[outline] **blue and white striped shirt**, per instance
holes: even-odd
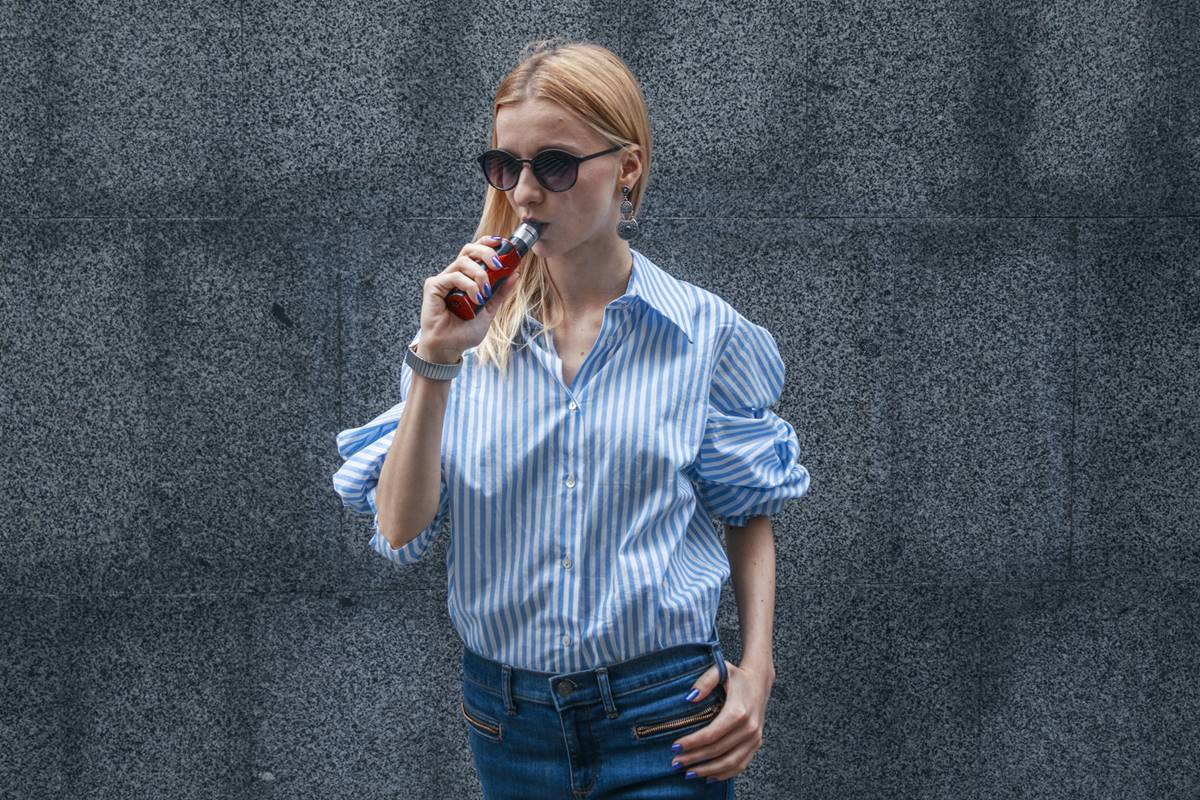
[[[379,529],[375,488],[413,377],[406,364],[400,368],[400,402],[365,425],[340,432],[335,441],[344,463],[332,478],[346,508],[376,515],[371,548],[400,566],[423,558],[448,513],[451,521],[447,555],[449,615],[466,648],[520,668],[550,672],[574,671],[618,662],[672,645],[713,639],[721,588],[731,569],[711,516],[728,525],[744,526],[752,516],[772,515],[808,491],[809,473],[798,461],[799,443],[793,427],[770,410],[779,400],[785,370],[773,336],[710,292],[671,276],[632,247],[633,267],[625,294],[607,304],[599,334],[569,387],[563,381],[561,359],[545,337],[529,338],[542,325],[528,314],[505,381],[493,365],[481,366],[471,348],[450,388],[442,436],[440,499],[436,516],[427,528],[400,549],[392,548]]]

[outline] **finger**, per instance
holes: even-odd
[[[729,752],[741,748],[749,748],[750,753],[756,751],[758,746],[754,732],[748,732],[735,728],[717,740],[709,744],[695,747],[692,751],[685,750],[680,754],[673,757],[673,761],[677,761],[685,768],[693,769],[697,766],[722,757]]]
[[[463,291],[472,302],[478,303],[477,295],[480,291],[477,283],[465,273],[457,271],[447,273],[438,281],[437,294],[445,298],[451,290],[456,289]]]
[[[698,703],[717,687],[719,680],[719,672],[715,664],[696,679],[692,685],[692,690],[685,698],[694,703]]]
[[[705,726],[675,741],[672,746],[673,750],[687,754],[698,752],[703,753],[705,748],[719,742],[732,733],[740,733],[739,729],[744,725],[745,719],[731,711],[731,707],[727,702],[710,722]]]
[[[725,780],[744,771],[756,751],[749,743],[744,743],[731,749],[719,757],[700,763],[687,766],[685,774],[690,774],[694,777],[709,778],[716,780]]]
[[[456,259],[455,264],[460,265],[463,271],[475,282],[476,286],[471,292],[472,296],[477,292],[482,293],[485,299],[490,296],[492,290],[486,269],[471,255],[463,255]],[[472,250],[483,249],[476,245],[469,245]]]
[[[696,732],[679,740],[678,744],[683,745],[683,750],[673,759],[682,764],[696,764],[717,756],[744,742],[754,739],[754,732],[746,732],[745,728],[732,721],[732,717],[726,717],[719,728],[718,723],[721,719],[719,714],[714,720]],[[700,734],[706,734],[702,740]]]

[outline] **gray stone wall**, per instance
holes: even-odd
[[[391,405],[403,347],[418,327],[421,284],[471,237],[484,189],[473,158],[486,145],[492,90],[527,40],[555,34],[598,40],[625,58],[643,83],[655,130],[655,159],[635,246],[672,273],[715,292],[777,336],[789,375],[778,413],[796,426],[813,486],[777,525],[776,668],[764,746],[737,784],[739,798],[1190,798],[1200,795],[1200,490],[1200,55],[1200,16],[1193,2],[486,4],[6,2],[0,5],[0,498],[0,753],[0,798],[481,798],[458,709],[461,646],[446,614],[445,534],[424,562],[399,571],[367,548],[371,520],[344,511],[329,481],[339,462],[333,436]],[[728,584],[719,617],[729,660],[739,661],[737,608]]]

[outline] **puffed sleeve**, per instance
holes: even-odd
[[[709,406],[701,444],[697,457],[685,471],[692,480],[704,510],[724,524],[743,528],[753,516],[769,516],[781,510],[789,499],[802,497],[809,488],[809,472],[799,462],[799,442],[794,428],[770,409],[778,403],[784,380],[784,365],[774,339],[769,331],[737,314],[714,365],[709,394]]]
[[[449,500],[444,465],[440,468],[440,492],[438,509],[432,522],[413,539],[399,548],[393,548],[380,531],[378,509],[376,503],[377,486],[382,467],[394,437],[412,379],[411,368],[402,363],[400,382],[400,402],[362,426],[346,429],[336,435],[337,450],[344,463],[333,475],[333,485],[344,506],[358,513],[374,514],[374,531],[368,546],[398,565],[410,564],[421,560],[433,542],[442,522],[448,514]],[[412,342],[419,339],[419,332]]]

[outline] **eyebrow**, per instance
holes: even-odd
[[[563,149],[575,154],[580,150],[576,145],[560,142],[553,142],[545,144],[538,150],[534,152],[534,155],[542,150],[554,148]],[[512,149],[497,145],[497,149],[505,150],[511,153]]]

